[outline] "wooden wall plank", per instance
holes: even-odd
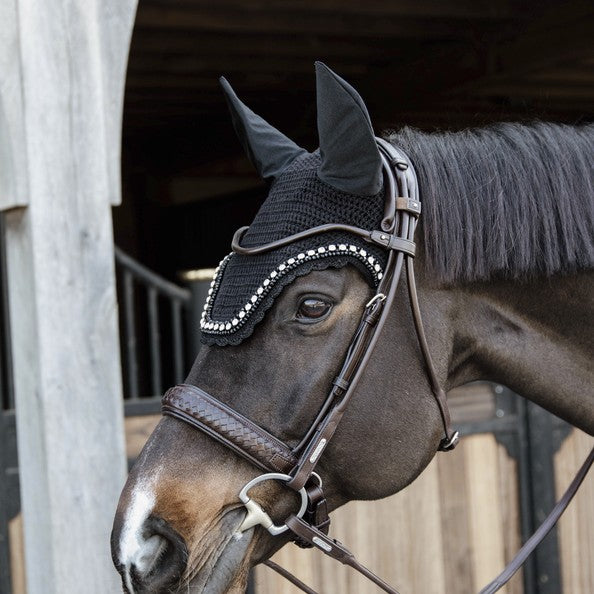
[[[0,5],[0,70],[0,133],[0,210],[26,205],[28,201],[28,193],[26,153],[22,96],[23,90],[22,83],[17,0],[4,0]]]
[[[83,590],[88,594],[114,592],[122,586],[112,562],[108,543],[114,511],[125,477],[124,441],[111,206],[120,200],[119,159],[122,96],[116,97],[118,85],[121,96],[135,0],[44,0],[16,0],[18,18],[7,24],[18,38],[21,93],[11,96],[22,107],[26,170],[17,170],[27,188],[27,206],[6,212],[6,252],[15,395],[21,498],[24,522],[27,587],[30,594],[61,594]]]
[[[406,18],[408,17],[434,19],[477,19],[491,21],[502,19],[517,18],[521,7],[510,0],[506,0],[495,3],[485,0],[456,0],[456,2],[444,2],[440,0],[400,0],[396,2],[389,0],[368,0],[364,2],[357,0],[318,0],[314,3],[309,0],[269,0],[264,3],[256,3],[251,0],[220,0],[217,4],[220,8],[250,12],[286,13],[291,14],[296,12],[321,13],[334,12],[360,15],[369,14]],[[193,11],[198,7],[212,7],[212,0],[177,0],[176,5]],[[170,6],[170,0],[144,0],[143,5]]]
[[[455,452],[438,455],[416,481],[402,492],[384,500],[373,502],[352,502],[332,514],[333,522],[331,535],[346,544],[359,560],[402,592],[432,594],[451,592],[458,594],[474,594],[499,572],[508,556],[514,554],[519,543],[518,507],[515,463],[490,434],[464,437]],[[375,594],[377,588],[354,572],[332,561],[317,551],[304,551],[288,544],[273,559],[324,594]],[[293,594],[299,591],[265,567],[257,567],[256,572],[256,594],[288,593]],[[521,594],[523,587],[520,575],[504,592]]]
[[[25,569],[24,546],[23,523],[22,514],[19,514],[9,522],[10,561],[10,574],[12,586],[12,594],[27,594]]]
[[[260,12],[224,9],[212,4],[208,8],[195,7],[191,10],[169,5],[166,9],[160,6],[146,5],[138,12],[137,27],[144,29],[153,29],[194,30],[198,35],[203,31],[237,32],[265,34],[319,34],[341,36],[390,38],[397,37],[407,39],[427,39],[433,36],[442,39],[450,39],[459,36],[461,32],[457,22],[429,19],[420,19],[379,15],[341,14],[339,19],[334,13],[313,14],[308,11],[290,14],[274,13],[264,10]]]
[[[473,570],[469,538],[469,527],[467,481],[463,478],[470,472],[467,466],[467,460],[464,454],[466,439],[463,439],[454,451],[439,457],[439,472],[442,498],[442,547],[444,552],[445,592],[472,592],[473,576]]]
[[[558,523],[558,531],[560,548],[563,591],[572,594],[591,594],[594,590],[594,471],[590,470],[580,489]],[[594,444],[594,438],[577,429],[573,429],[572,434],[566,440],[555,457],[555,478],[557,499],[562,495]]]
[[[470,551],[474,566],[473,579],[473,590],[477,591],[492,579],[504,566],[502,521],[502,517],[497,498],[499,483],[497,473],[497,454],[494,435],[482,434],[466,437],[465,452],[467,467],[472,470],[464,477],[467,482],[469,525],[471,546]]]
[[[507,564],[515,555],[522,545],[520,529],[520,515],[518,469],[516,461],[510,457],[504,447],[499,446],[497,452],[497,459],[499,486],[498,494],[502,520],[504,564]],[[519,570],[506,586],[508,594],[520,594],[524,591],[523,582],[523,571]],[[496,576],[493,574],[490,579]]]
[[[160,414],[156,415],[148,415],[128,417],[125,420],[126,448],[126,455],[129,460],[134,460],[140,453],[144,445],[161,418]]]

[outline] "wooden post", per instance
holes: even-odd
[[[110,559],[109,538],[114,510],[125,473],[125,463],[111,212],[111,204],[120,203],[120,136],[125,68],[137,0],[7,0],[0,4],[0,208],[6,211],[6,245],[22,503],[24,520],[27,591],[31,594],[107,593],[121,589]]]

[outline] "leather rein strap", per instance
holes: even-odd
[[[330,521],[327,512],[320,479],[314,471],[321,456],[335,432],[371,356],[394,302],[403,266],[406,268],[408,293],[416,332],[429,380],[442,420],[444,435],[438,449],[444,451],[453,450],[459,439],[458,432],[452,431],[445,393],[439,383],[429,350],[422,322],[415,281],[413,259],[415,252],[414,234],[421,207],[417,179],[413,165],[403,152],[382,139],[377,138],[385,179],[385,208],[380,230],[367,230],[340,224],[321,225],[262,246],[247,249],[239,244],[247,228],[238,229],[233,239],[232,248],[235,253],[250,255],[259,254],[291,244],[302,239],[330,231],[348,231],[388,250],[387,264],[374,296],[366,305],[340,371],[314,421],[299,443],[291,448],[264,429],[196,386],[180,385],[170,389],[163,398],[162,413],[183,421],[210,436],[270,475],[270,479],[284,479],[287,486],[306,497],[308,504],[303,517],[292,515],[285,522],[285,530],[291,530],[297,545],[317,548],[326,554],[357,570],[389,594],[399,593],[358,562],[344,546],[327,536]],[[266,563],[308,594],[316,593],[288,572],[272,562]],[[249,502],[269,524],[262,522],[271,532],[270,526],[278,531],[264,511],[254,501]],[[482,591],[493,593],[506,582],[522,563],[523,558],[498,588]],[[564,505],[564,510],[579,483]],[[268,481],[266,474],[260,478]]]

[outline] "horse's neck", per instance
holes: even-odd
[[[486,379],[500,382],[589,433],[594,435],[594,272],[551,278],[528,283],[496,283],[457,289],[450,314],[453,326],[453,342],[449,370],[449,384],[454,385],[473,379]]]

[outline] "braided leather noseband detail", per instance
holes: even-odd
[[[297,460],[285,444],[243,416],[214,398],[196,386],[182,384],[167,391],[162,401],[163,413],[181,420],[204,432],[235,452],[249,460],[259,468],[266,471],[273,470],[278,472],[287,473],[295,466]]]

